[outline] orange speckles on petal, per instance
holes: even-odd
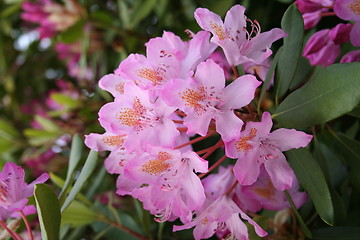
[[[121,83],[117,84],[115,88],[117,89],[115,90],[121,94],[124,94],[124,87],[125,83]]]
[[[218,40],[223,40],[227,38],[228,36],[225,31],[223,27],[215,23],[211,22],[210,21],[210,25],[212,29],[214,34],[220,39]]]
[[[360,15],[360,0],[357,0],[353,1],[350,5],[349,3],[349,7],[354,14],[359,15]]]
[[[120,136],[105,136],[102,138],[102,142],[107,145],[110,146],[117,146],[122,145],[124,141],[124,137]]]
[[[257,188],[254,188],[253,191],[260,196],[268,199],[271,200],[275,193],[275,189],[271,182],[268,179],[266,185],[266,186],[262,188],[261,187]]]
[[[152,82],[156,85],[160,85],[162,83],[163,79],[163,78],[158,72],[153,70],[149,68],[142,68],[137,71],[137,75],[142,78],[146,79]]]
[[[252,149],[252,145],[247,141],[250,141],[255,138],[257,133],[257,129],[255,128],[251,128],[249,134],[246,136],[244,136],[240,137],[239,142],[238,140],[235,144],[235,147],[238,152],[242,152],[247,151],[251,149]]]
[[[130,108],[122,108],[120,112],[118,113],[117,118],[120,122],[122,124],[131,127],[135,126],[139,124],[139,119],[141,116],[138,112]]]
[[[181,98],[185,103],[185,105],[190,107],[194,108],[195,112],[197,112],[199,115],[205,112],[207,110],[202,106],[201,102],[206,100],[208,98],[207,94],[206,87],[202,86],[197,90],[187,88],[186,90],[180,93],[179,94]]]
[[[146,173],[152,175],[158,175],[166,171],[172,166],[171,164],[166,162],[167,161],[172,159],[172,155],[166,152],[159,152],[158,154],[158,158],[156,159],[147,161],[144,165],[143,163],[141,170]]]
[[[8,197],[9,197],[8,193],[8,189],[6,185],[2,183],[0,183],[0,202],[4,203],[6,202]]]
[[[206,217],[201,220],[201,224],[205,225],[209,224],[207,223],[209,222],[207,217]]]

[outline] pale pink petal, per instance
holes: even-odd
[[[85,136],[85,142],[86,146],[96,151],[112,151],[122,146],[126,136],[125,134],[121,135],[112,134],[108,133],[100,134],[92,133],[90,134]]]
[[[232,235],[236,237],[236,239],[248,239],[248,230],[246,226],[243,221],[242,222],[238,215],[239,214],[234,214],[226,221],[226,225],[231,234]]]
[[[200,116],[195,113],[190,113],[192,114],[188,114],[184,119],[184,125],[186,125],[188,127],[187,134],[192,134],[196,133],[202,136],[204,136],[206,135],[208,131],[208,127],[212,118],[212,115],[210,114],[205,113]]]
[[[270,158],[268,159],[264,162],[265,168],[269,175],[275,188],[281,191],[283,191],[291,188],[294,174],[293,171],[289,165],[283,153],[278,150],[277,153],[277,158]]]
[[[306,147],[312,139],[314,137],[301,131],[298,131],[294,129],[286,129],[282,128],[274,131],[269,134],[268,139],[274,142],[281,151],[287,151],[291,149],[303,147]]]
[[[209,90],[213,90],[217,91],[225,87],[225,78],[223,69],[218,65],[211,59],[209,59],[205,61],[207,62],[200,63],[197,68],[197,70],[195,74],[195,80],[201,84],[199,85],[205,86],[209,88]]]
[[[197,210],[201,207],[205,200],[205,195],[203,186],[198,176],[191,171],[186,171],[184,175],[183,176],[182,186],[183,194],[186,195],[186,202],[191,210]]]
[[[267,235],[268,233],[265,231],[254,221],[247,215],[245,213],[241,211],[240,213],[241,217],[242,218],[246,220],[252,225],[254,226],[255,231],[258,236],[263,237]]]
[[[238,117],[235,115],[233,111],[224,111],[219,114],[215,115],[216,125],[216,129],[219,134],[220,134],[223,141],[226,142],[236,138],[239,138],[241,129],[243,125],[243,121]]]
[[[356,4],[358,4],[358,1],[356,0],[336,0],[335,3],[334,7],[334,11],[338,17],[344,20],[356,20],[354,21],[360,20],[360,12],[358,7],[356,7]]]
[[[231,26],[231,29],[233,29],[233,31],[240,30],[246,27],[246,16],[244,15],[245,11],[245,7],[244,7],[240,5],[234,5],[227,13],[225,17],[224,25],[227,26]],[[242,36],[245,37],[245,32],[243,31],[240,32],[244,35]],[[232,35],[236,35],[234,32]]]
[[[262,83],[259,81],[257,81],[256,77],[252,75],[248,74],[249,75],[244,75],[238,78],[226,87],[223,91],[225,100],[225,104],[221,106],[221,109],[238,109],[247,105],[254,99],[255,89]]]
[[[351,43],[355,46],[360,46],[360,20],[356,22],[353,27],[350,33],[350,39]]]
[[[202,29],[212,32],[213,36],[218,38],[218,34],[216,32],[216,27],[214,30],[214,26],[218,26],[219,31],[222,29],[224,32],[224,25],[222,20],[220,16],[212,12],[205,8],[197,8],[194,14],[194,16],[197,22]]]
[[[115,98],[123,94],[124,94],[124,86],[126,82],[130,82],[130,81],[118,75],[113,74],[109,74],[104,76],[99,80],[99,87],[111,93]]]
[[[254,183],[257,179],[259,175],[260,171],[260,168],[261,164],[258,159],[260,154],[256,151],[251,151],[242,158],[239,158],[233,168],[234,174],[239,183],[243,185],[250,185]]]

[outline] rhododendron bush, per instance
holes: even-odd
[[[360,180],[359,106],[360,100],[360,0],[320,0],[216,1],[124,0],[86,1],[64,0],[6,0],[0,3],[0,80],[1,84],[0,149],[1,160],[0,183],[0,239],[220,239],[358,239],[360,234],[359,214]]]

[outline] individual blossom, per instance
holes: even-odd
[[[317,32],[310,37],[304,49],[303,56],[309,59],[311,65],[321,65],[325,67],[334,63],[340,54],[341,52],[341,44],[343,44],[349,40],[349,35],[352,25],[350,24],[342,24],[342,23],[331,29],[325,29]]]
[[[102,107],[99,112],[99,120],[101,125],[108,131],[115,134],[128,134],[124,144],[128,149],[130,151],[140,146],[144,146],[149,143],[156,145],[158,144],[162,146],[173,146],[175,142],[176,138],[180,134],[171,118],[175,108],[167,106],[162,99],[158,98],[155,102],[151,102],[148,91],[143,90],[133,84],[125,85],[124,94],[115,99],[115,101],[107,104]]]
[[[195,226],[193,233],[195,239],[205,239],[213,236],[216,231],[227,229],[231,233],[225,238],[230,239],[248,240],[248,233],[247,228],[245,224],[242,219],[246,220],[252,225],[253,225],[257,234],[262,237],[268,234],[260,227],[248,216],[226,195],[222,195],[214,201],[201,209],[201,210],[196,212],[196,217],[193,221],[182,226],[177,226],[176,224],[173,228],[173,231],[177,231],[190,228]]]
[[[300,131],[297,131],[293,129],[278,129],[270,133],[273,124],[270,113],[264,111],[261,122],[248,122],[244,131],[242,131],[240,137],[229,142],[225,142],[226,155],[231,158],[236,158],[237,160],[233,170],[236,177],[240,184],[245,185],[251,185],[258,179],[260,172],[260,167],[264,164],[266,172],[269,174],[271,181],[275,188],[281,191],[291,188],[294,174],[282,152],[295,148],[306,147],[311,140],[312,136]]]
[[[307,29],[311,28],[315,26],[316,26],[323,16],[328,14],[330,9],[332,8],[334,4],[334,0],[296,0],[295,3],[297,7],[302,15],[304,22],[304,28]]]
[[[197,210],[201,207],[205,199],[204,189],[199,178],[194,172],[205,173],[208,169],[208,162],[200,158],[197,154],[192,151],[182,152],[179,150],[148,145],[144,152],[138,155],[133,159],[129,161],[125,167],[124,176],[148,186],[148,191],[146,199],[140,196],[138,191],[134,191],[132,195],[142,201],[146,201],[144,207],[157,216],[158,221],[165,221],[169,219],[171,215],[178,217],[184,222],[190,222],[192,215],[192,211]]]
[[[341,58],[340,62],[343,63],[356,62],[360,62],[360,50],[353,50],[355,51],[351,51],[347,53]]]
[[[203,136],[206,135],[211,119],[215,119],[216,131],[220,133],[224,141],[228,141],[240,134],[233,129],[240,129],[243,124],[242,120],[235,115],[234,109],[239,109],[249,104],[254,97],[255,90],[260,84],[253,75],[245,75],[240,77],[225,87],[225,77],[222,68],[216,64],[213,60],[209,59],[199,65],[194,76],[186,79],[174,79],[171,83],[167,85],[166,91],[162,97],[170,105],[178,108],[188,114],[184,119],[184,125],[188,127],[187,134],[197,133]]]
[[[26,205],[28,201],[27,198],[33,195],[34,188],[35,184],[44,183],[49,177],[48,173],[44,173],[34,181],[28,185],[24,180],[24,169],[11,162],[7,162],[4,167],[0,174],[0,206],[6,210],[15,212],[22,211],[26,212],[30,210]]]
[[[335,3],[334,7],[334,11],[338,17],[344,20],[348,20],[355,21],[355,23],[351,30],[350,35],[350,39],[351,43],[355,46],[360,46],[360,1],[358,0],[336,0]]]
[[[283,191],[280,191],[274,187],[270,178],[264,167],[265,166],[261,166],[259,175],[258,179],[254,184],[247,186],[242,186],[242,191],[243,195],[247,196],[255,201],[260,203],[263,208],[269,210],[280,210],[291,207]],[[288,190],[296,207],[298,208],[302,206],[306,202],[307,198],[307,194],[304,192],[298,192],[299,184],[294,174],[293,176],[292,176],[292,187]]]
[[[259,23],[256,20],[253,22],[244,15],[245,9],[243,6],[235,5],[227,12],[224,23],[221,19],[220,16],[204,8],[198,8],[194,14],[196,20],[202,29],[209,31],[213,34],[211,42],[215,43],[222,48],[228,61],[231,66],[235,66],[247,62],[252,62],[258,64],[262,62],[272,54],[270,48],[273,42],[286,36],[286,33],[282,30],[278,28],[273,29],[267,32],[260,33],[261,31]],[[250,22],[250,33],[247,29],[247,23]]]
[[[139,54],[130,54],[128,58],[122,61],[114,73],[134,82],[138,86],[143,89],[155,91],[163,88],[164,84],[174,78],[186,78],[190,71],[195,70],[198,64],[206,59],[215,49],[216,45],[209,42],[210,34],[204,31],[201,31],[196,34],[191,34],[192,38],[188,42],[183,41],[177,36],[171,32],[166,32],[165,30],[162,37],[152,38],[146,45],[146,56]]]

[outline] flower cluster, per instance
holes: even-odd
[[[308,41],[305,47],[303,55],[309,59],[311,65],[321,65],[325,67],[334,63],[341,54],[341,45],[342,45],[350,41],[353,46],[360,46],[360,0],[296,0],[295,3],[303,17],[305,30],[316,26],[323,16],[336,16],[342,20],[352,21],[346,24],[340,23],[331,29],[324,29],[313,34]],[[359,62],[359,50],[355,50],[347,53],[340,59],[340,62]]]
[[[238,4],[230,9],[223,22],[219,16],[206,9],[200,8],[195,11],[195,18],[203,31],[196,33],[189,32],[191,39],[187,42],[170,32],[164,32],[163,36],[152,39],[146,44],[146,55],[132,54],[121,63],[114,73],[104,76],[98,86],[114,95],[114,101],[106,104],[99,110],[99,123],[107,131],[103,134],[91,134],[86,136],[86,145],[96,151],[112,151],[105,161],[105,167],[110,174],[118,174],[117,191],[118,195],[130,195],[142,201],[144,208],[150,211],[158,221],[172,221],[179,218],[185,225],[173,227],[175,231],[195,226],[194,233],[195,239],[209,238],[215,233],[220,236],[241,239],[248,239],[247,229],[242,219],[254,226],[257,234],[262,237],[267,234],[244,212],[249,211],[256,212],[263,208],[277,210],[285,208],[289,206],[282,191],[288,189],[298,207],[306,201],[306,194],[298,192],[298,183],[282,152],[294,148],[305,147],[312,139],[311,135],[292,129],[280,129],[270,132],[273,124],[269,113],[264,111],[261,121],[257,123],[255,114],[249,105],[255,96],[255,92],[261,83],[253,74],[247,74],[239,77],[235,66],[266,66],[271,53],[271,43],[287,35],[284,31],[277,28],[267,32],[261,32],[259,23],[248,19],[244,14],[245,8]],[[224,67],[229,66],[234,70],[235,80],[227,83],[223,68],[212,59],[214,50],[221,46],[228,63]],[[195,152],[191,145],[207,138],[219,139],[214,146]],[[225,146],[225,155],[209,168],[208,157],[216,150],[220,150]],[[219,172],[203,178],[227,158],[236,159],[226,168],[220,167]]]

